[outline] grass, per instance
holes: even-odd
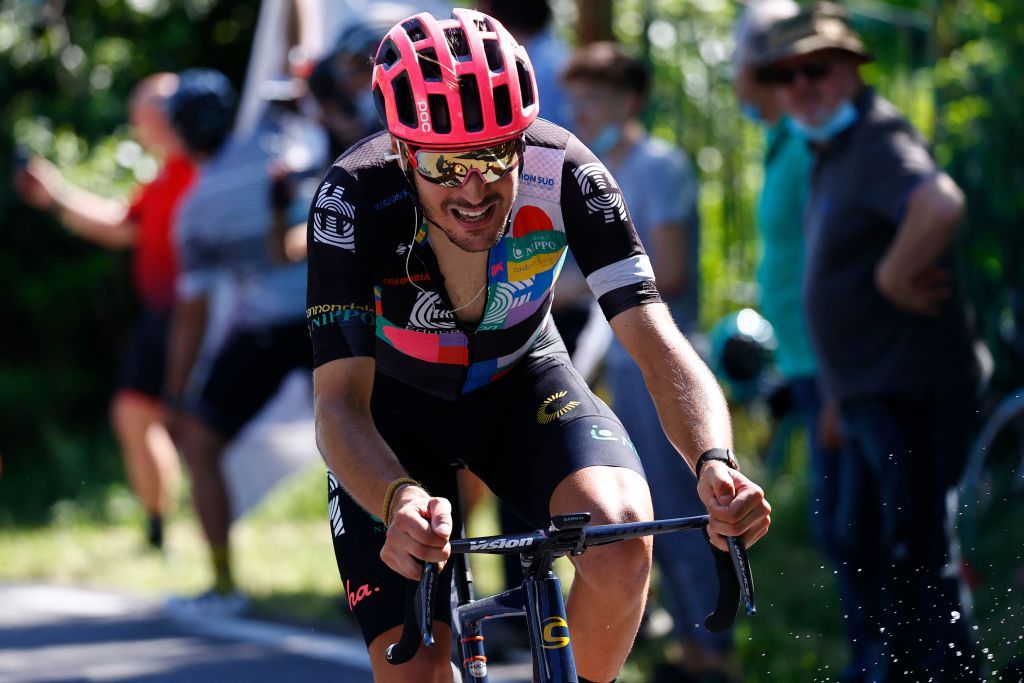
[[[832,573],[810,543],[806,508],[807,488],[804,459],[791,454],[766,488],[774,508],[772,533],[751,550],[760,610],[755,618],[738,617],[734,636],[736,660],[747,682],[835,681],[845,662],[845,648]],[[107,588],[152,597],[199,592],[210,584],[207,556],[196,521],[184,505],[167,526],[167,551],[163,555],[144,549],[141,514],[125,488],[117,486],[109,490],[102,505],[65,502],[53,507],[50,524],[32,527],[0,526],[0,580],[49,582]],[[340,586],[326,521],[323,470],[318,464],[286,481],[235,527],[233,547],[238,583],[252,596],[255,614],[262,618],[316,626],[334,632],[354,631]],[[1024,653],[1024,576],[1021,556],[1024,545],[1024,502],[997,491],[1001,505],[988,505],[979,521],[982,530],[968,553],[983,582],[975,591],[979,629],[990,665],[997,670]],[[641,683],[658,663],[677,654],[669,636],[640,639],[620,680],[624,683]],[[740,453],[755,453],[765,436],[758,414],[736,417]],[[498,557],[481,556],[473,568],[479,593],[499,590]],[[485,503],[469,522],[471,535],[495,533],[493,506]],[[747,470],[757,481],[765,481],[765,473],[754,458],[747,458]],[[563,584],[569,584],[572,569],[562,565]]]

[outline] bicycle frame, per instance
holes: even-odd
[[[554,516],[548,529],[529,533],[451,540],[452,561],[464,563],[467,553],[519,554],[523,569],[523,585],[493,596],[477,600],[471,598],[471,576],[464,565],[454,573],[459,604],[453,609],[452,632],[458,642],[463,680],[467,683],[485,683],[488,678],[482,624],[485,620],[509,616],[525,616],[529,633],[535,683],[574,683],[578,681],[560,581],[552,569],[554,559],[569,554],[578,555],[588,547],[649,535],[706,527],[709,520],[707,515],[645,522],[586,527],[590,519],[589,513]],[[726,630],[733,622],[741,594],[748,614],[756,614],[752,578],[745,550],[737,539],[729,539],[730,553],[715,550],[716,569],[720,586],[718,605],[704,623],[710,631]],[[428,563],[418,584],[409,603],[404,630],[400,641],[387,649],[387,660],[399,665],[413,656],[421,643],[433,646],[432,627],[433,592],[437,576],[437,564]]]

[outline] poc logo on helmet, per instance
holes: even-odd
[[[427,103],[423,101],[417,102],[418,116],[420,123],[420,130],[425,133],[431,133],[430,117]]]

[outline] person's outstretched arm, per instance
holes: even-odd
[[[54,165],[41,157],[33,157],[17,177],[16,185],[22,198],[35,208],[52,213],[74,234],[109,249],[123,249],[133,246],[135,239],[135,223],[129,219],[129,207],[124,203],[97,195],[68,183]]]
[[[667,436],[692,469],[700,456],[711,448],[732,448],[733,440],[727,403],[713,375],[675,325],[666,306],[660,302],[628,308],[610,321],[616,336],[639,365]],[[703,467],[698,484],[698,494],[706,506],[712,519],[709,529],[714,544],[722,550],[727,549],[722,536],[740,536],[750,546],[766,533],[770,522],[770,507],[761,488],[741,473],[718,461],[710,461]]]
[[[375,360],[367,357],[351,357],[331,361],[314,369],[314,403],[317,443],[323,459],[348,493],[367,511],[389,522],[387,538],[380,556],[390,568],[410,579],[418,579],[422,570],[417,560],[443,563],[451,553],[448,542],[452,527],[450,502],[446,499],[432,496],[420,486],[405,485],[398,489],[387,511],[381,510],[390,483],[409,476],[376,428],[370,410]]]

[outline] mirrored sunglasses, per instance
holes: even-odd
[[[518,166],[523,148],[523,138],[516,138],[488,147],[462,151],[444,150],[416,149],[404,143],[399,143],[403,155],[411,168],[427,181],[445,187],[460,187],[474,170],[478,172],[485,183],[490,183],[501,179]]]

